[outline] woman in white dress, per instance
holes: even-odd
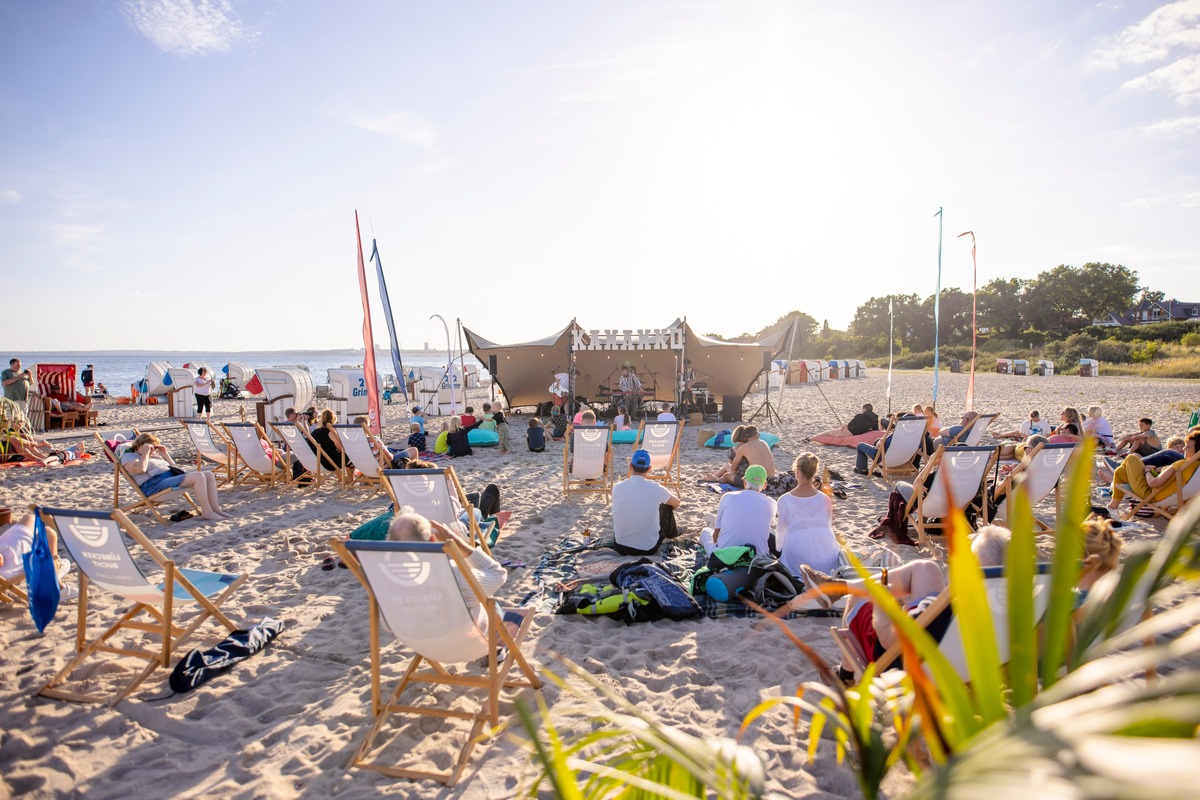
[[[819,466],[819,459],[813,453],[802,453],[794,460],[793,469],[798,486],[778,499],[778,523],[776,535],[776,545],[780,553],[779,561],[794,575],[801,576],[801,564],[825,573],[833,572],[838,565],[840,546],[832,530],[832,500],[815,486],[815,480]]]

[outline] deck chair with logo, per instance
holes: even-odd
[[[230,460],[230,442],[206,420],[196,419],[183,419],[179,421],[187,431],[197,453],[196,462],[197,471],[203,469],[206,464],[212,465],[212,471],[219,482],[225,482],[232,479]]]
[[[372,450],[372,435],[365,424],[335,424],[334,428],[343,447],[343,454],[350,463],[342,472],[343,487],[363,486],[375,492],[382,488],[382,471],[391,467],[390,459],[385,459],[386,450],[380,444],[378,453]]]
[[[951,610],[951,591],[948,585],[916,619],[917,624],[934,634],[941,632],[938,648],[964,680],[970,679],[960,626]],[[1008,583],[1002,567],[984,567],[984,582],[1001,664],[1008,663],[1010,650],[1008,615]],[[833,627],[831,633],[840,651],[848,663],[852,665],[856,680],[860,680],[869,662],[858,641],[847,628]],[[1049,601],[1050,563],[1038,563],[1034,579],[1034,620],[1041,620]],[[896,643],[877,660],[876,674],[901,666],[902,644]]]
[[[1129,485],[1125,484],[1119,487],[1132,502],[1129,510],[1123,519],[1130,520],[1141,511],[1149,509],[1152,516],[1160,516],[1170,519],[1200,492],[1200,468],[1195,468],[1186,482],[1182,479],[1183,472],[1192,468],[1200,459],[1200,452],[1187,459],[1174,462],[1174,478],[1163,487],[1154,488],[1148,497],[1140,497]]]
[[[313,438],[304,424],[282,421],[277,423],[269,423],[271,428],[278,436],[292,458],[299,462],[306,472],[299,475],[295,483],[319,489],[326,474],[332,472],[318,455],[319,445]],[[286,476],[291,480],[291,471]]]
[[[383,471],[384,487],[393,501],[394,509],[398,510],[405,506],[411,507],[419,514],[428,519],[456,529],[466,535],[471,546],[478,546],[490,554],[489,542],[495,542],[496,522],[492,521],[483,527],[474,508],[467,498],[453,468],[449,466],[444,468],[406,469],[398,470],[388,469]]]
[[[580,426],[572,426],[568,432],[568,446],[563,448],[563,492],[570,499],[574,494],[601,493],[610,501],[613,482],[612,468],[611,425]]]
[[[913,474],[919,470],[912,463],[918,456],[924,454],[926,422],[926,416],[906,415],[898,418],[891,424],[885,436],[880,439],[876,454],[868,469],[868,475],[875,476],[877,472],[885,479],[897,476]]]
[[[651,455],[651,469],[644,477],[664,483],[667,487],[673,487],[677,493],[682,492],[679,455],[684,421],[657,421],[643,420],[639,428],[635,446],[644,449]]]
[[[998,413],[991,414],[978,414],[964,426],[962,430],[947,443],[947,447],[968,446],[978,446],[991,425],[998,417]]]
[[[906,512],[917,531],[919,543],[940,556],[932,538],[936,536],[940,538],[954,509],[964,511],[974,506],[980,525],[987,523],[987,503],[979,501],[984,480],[998,456],[999,447],[962,447],[939,447],[915,479],[912,485],[901,483],[895,488],[907,498]]]
[[[59,540],[78,566],[80,576],[75,657],[37,693],[42,696],[75,702],[106,702],[105,696],[58,688],[90,657],[101,652],[146,661],[146,665],[107,700],[109,707],[122,701],[159,667],[168,667],[175,652],[210,618],[230,632],[240,628],[220,608],[248,576],[181,568],[163,554],[122,511],[96,512],[40,507],[43,519],[57,531]],[[88,623],[92,590],[113,594],[122,600],[118,619],[97,636],[89,636]],[[162,582],[152,584],[131,553],[125,537],[135,543],[164,574]],[[98,671],[92,680],[110,683],[108,671]],[[189,607],[196,610],[189,620],[183,617]]]
[[[253,422],[222,424],[231,443],[231,472],[235,486],[250,481],[254,481],[268,488],[273,487],[277,481],[286,482],[290,474],[283,466],[286,462],[268,439],[266,434],[258,424]]]
[[[113,509],[128,514],[143,510],[150,511],[160,522],[165,524],[169,521],[160,512],[159,507],[180,497],[189,504],[195,515],[201,514],[201,510],[189,493],[183,487],[165,488],[150,496],[145,493],[132,475],[121,462],[121,456],[125,454],[127,446],[139,434],[135,428],[121,431],[109,431],[102,435],[98,432],[93,432],[101,446],[101,451],[114,467]],[[123,482],[132,495],[132,501],[122,505],[120,494]]]
[[[1041,443],[1028,453],[1025,458],[993,491],[993,500],[999,498],[999,505],[991,516],[993,520],[1008,520],[1009,510],[1008,504],[1009,496],[1017,481],[1022,481],[1032,508],[1052,493],[1055,497],[1056,518],[1061,505],[1060,486],[1062,478],[1069,463],[1079,449],[1079,445],[1072,443],[1053,444]],[[1034,521],[1041,531],[1051,531],[1051,527],[1035,517]]]
[[[500,723],[501,696],[505,689],[541,689],[541,681],[520,648],[534,616],[531,609],[507,611],[485,594],[457,543],[334,540],[331,544],[368,592],[372,726],[349,764],[394,777],[437,781],[452,787],[468,763],[473,746]],[[469,727],[450,768],[442,772],[400,765],[386,755],[405,752],[401,742],[375,746],[392,715],[402,716],[414,724],[404,726],[416,746],[429,747],[429,733],[422,716],[462,721],[456,728]],[[414,654],[392,692],[383,695],[384,656],[381,652],[381,624]],[[450,703],[441,697],[428,703],[435,689],[459,692]],[[468,597],[480,607],[479,617],[468,607]],[[507,629],[505,620],[518,626],[515,635]],[[415,689],[406,703],[402,702],[408,689]],[[426,692],[419,691],[421,683],[429,685]]]

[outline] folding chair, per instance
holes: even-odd
[[[277,479],[286,482],[289,474],[281,465],[283,460],[278,452],[270,442],[262,428],[256,423],[223,423],[228,438],[232,444],[231,459],[231,471],[235,486],[250,480],[254,480],[268,487],[273,487]]]
[[[1143,508],[1152,509],[1154,515],[1171,519],[1193,498],[1200,493],[1200,468],[1193,469],[1189,478],[1185,483],[1181,474],[1193,467],[1200,459],[1200,451],[1191,457],[1174,463],[1174,481],[1166,486],[1170,490],[1164,494],[1164,487],[1156,488],[1148,497],[1141,497],[1127,484],[1118,486],[1134,503],[1123,519],[1130,520]]]
[[[1001,663],[1006,664],[1009,659],[1008,589],[1007,580],[1002,567],[984,567],[984,583]],[[957,617],[952,616],[937,647],[964,680],[970,679],[960,626]],[[841,653],[852,666],[856,679],[860,680],[869,660],[857,640],[848,629],[834,626],[830,630]],[[1049,601],[1050,563],[1039,563],[1034,577],[1034,624],[1041,620]],[[918,625],[925,629],[952,605],[951,589],[948,585],[916,619]],[[888,669],[901,667],[902,646],[898,641],[877,660],[876,675]]]
[[[1053,491],[1055,498],[1056,517],[1061,507],[1060,484],[1066,468],[1078,450],[1080,445],[1071,443],[1055,444],[1042,443],[1029,452],[1026,457],[993,491],[993,498],[1002,498],[993,516],[993,520],[1007,520],[1009,512],[1008,500],[1015,483],[1019,478],[1027,493],[1031,507],[1042,501]],[[1042,531],[1049,531],[1053,529],[1035,517],[1034,521]]]
[[[491,523],[486,530],[481,528],[473,506],[469,503],[453,468],[449,466],[445,468],[383,470],[385,487],[397,511],[404,506],[412,507],[415,511],[428,519],[459,530],[470,537],[468,541],[474,546],[478,546],[490,554],[489,541],[495,523]],[[465,510],[468,522],[464,527],[460,519]]]
[[[525,609],[515,637],[506,629],[504,610],[484,592],[460,548],[452,541],[444,543],[336,540],[330,542],[367,591],[370,645],[372,727],[349,763],[390,776],[419,780],[434,780],[453,787],[467,764],[474,745],[500,722],[499,706],[504,688],[540,689],[543,684],[520,648],[533,619],[532,609]],[[422,716],[466,720],[471,725],[449,771],[436,772],[367,760],[391,714],[418,718]],[[410,648],[415,654],[391,694],[383,698],[380,616],[395,638]],[[463,694],[483,694],[470,710],[439,703],[414,704],[428,697],[413,698],[413,706],[399,703],[407,688],[421,683],[463,690]],[[481,631],[476,616],[468,606],[469,597],[482,609],[486,630]],[[515,665],[521,672],[515,680],[508,677]],[[427,734],[422,729],[414,734],[424,740]],[[486,669],[474,663],[486,658]],[[464,665],[453,671],[445,665]],[[500,661],[499,648],[507,648]]]
[[[574,494],[598,492],[604,494],[606,502],[610,501],[613,482],[611,463],[612,454],[611,443],[612,425],[583,426],[571,427],[568,432],[569,446],[564,448],[563,463],[563,492],[569,498]]]
[[[319,445],[310,435],[306,426],[298,423],[279,422],[269,423],[271,428],[280,438],[287,448],[287,452],[303,466],[309,479],[308,485],[319,489],[324,478],[322,472],[329,472],[318,455]],[[290,471],[287,476],[290,481],[291,475]]]
[[[232,479],[230,460],[230,442],[206,420],[194,419],[184,419],[179,421],[187,431],[197,452],[196,466],[199,471],[207,462],[214,465],[212,471],[221,483]]]
[[[644,477],[661,482],[670,487],[674,487],[677,493],[682,492],[679,455],[684,421],[651,421],[643,420],[639,428],[636,446],[647,451],[651,458],[651,469]]]
[[[180,495],[191,507],[197,516],[203,512],[188,492],[182,487],[165,488],[152,495],[146,495],[133,476],[121,462],[121,457],[125,452],[124,443],[131,442],[138,434],[136,428],[122,431],[109,432],[102,436],[98,431],[93,433],[101,445],[101,451],[114,466],[114,483],[113,504],[114,510],[128,514],[141,510],[149,510],[162,523],[166,524],[168,520],[160,513],[159,506]],[[134,493],[134,501],[125,505],[121,505],[120,494],[122,479]],[[110,447],[109,442],[115,442],[116,448]]]
[[[137,688],[156,668],[170,666],[172,655],[202,624],[212,617],[230,632],[240,628],[219,608],[248,576],[180,568],[163,554],[122,511],[100,512],[39,508],[45,522],[53,527],[79,568],[80,578],[75,657],[36,694],[74,702],[104,702],[104,697],[56,688],[93,654],[102,652],[145,660],[148,664],[117,692],[107,704],[113,707]],[[94,639],[88,636],[89,591],[94,587],[118,596],[133,605],[122,613],[119,619]],[[163,583],[151,584],[132,555],[122,533],[134,541],[165,574]],[[176,604],[195,603],[200,607],[196,616],[185,626],[178,620]],[[135,641],[110,642],[121,631],[134,631]],[[136,619],[144,613],[152,618],[148,621]]]
[[[391,467],[390,459],[385,458],[382,444],[376,444],[382,452],[372,451],[372,435],[366,426],[361,424],[335,424],[334,428],[343,446],[343,454],[350,463],[342,472],[341,479],[344,488],[356,485],[364,486],[376,492],[382,488],[382,471]]]
[[[885,479],[895,475],[915,474],[918,469],[912,465],[913,459],[920,454],[924,454],[926,416],[906,415],[895,420],[877,446],[877,452],[868,470],[868,476],[874,476],[877,470]]]
[[[947,443],[946,447],[957,446],[978,446],[989,427],[998,418],[999,413],[992,414],[980,414],[976,416],[965,425],[962,430]]]
[[[8,578],[0,576],[0,604],[9,603],[20,604],[24,604],[28,602],[28,596],[21,587],[23,580],[23,572],[20,572]]]
[[[939,448],[914,480],[907,500],[906,511],[917,530],[919,543],[939,555],[930,537],[946,527],[952,510],[965,510],[975,502],[987,473],[998,457],[999,447],[961,447]],[[987,524],[987,503],[978,503],[978,516],[982,524]],[[927,479],[936,470],[930,487],[926,488]],[[898,484],[898,490],[905,494],[905,484]]]

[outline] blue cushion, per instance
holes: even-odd
[[[720,442],[717,442],[718,436],[714,435],[704,443],[704,447],[728,449],[732,448],[734,444],[730,435],[724,436]],[[766,443],[772,448],[778,444],[780,440],[780,436],[767,432],[760,432],[759,439]]]
[[[638,430],[633,429],[621,430],[613,431],[611,435],[611,441],[614,443],[634,443],[637,438]]]
[[[482,447],[497,446],[499,439],[498,432],[485,430],[481,428],[477,428],[468,431],[468,440],[470,445],[474,447]]]

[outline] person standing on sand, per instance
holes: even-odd
[[[211,394],[215,382],[206,367],[200,367],[194,380],[196,411],[197,418],[211,420]]]
[[[3,386],[4,397],[16,403],[23,413],[28,413],[28,391],[32,384],[32,375],[28,369],[22,370],[21,360],[15,357],[10,360],[9,368],[0,373],[0,382]]]

